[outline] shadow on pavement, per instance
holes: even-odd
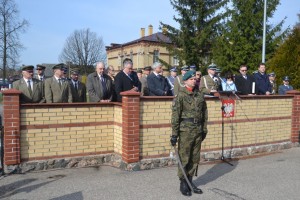
[[[77,192],[69,194],[54,198],[50,199],[51,200],[82,200],[84,199],[82,193],[83,192]]]
[[[206,173],[200,176],[196,179],[194,180],[196,186],[206,185],[207,183],[211,182],[228,173],[229,173],[235,169],[238,164],[238,161],[235,161],[237,160],[229,162],[234,165],[232,166],[224,162],[214,165],[213,167],[206,171]],[[201,167],[200,165],[199,167]]]
[[[24,192],[29,193],[41,187],[57,180],[59,179],[57,179],[53,180],[37,184],[28,186],[25,186],[33,182],[39,180],[37,179],[26,179],[18,181],[5,185],[0,187],[0,199],[9,197],[14,195],[20,193]],[[23,187],[24,185],[25,187]]]

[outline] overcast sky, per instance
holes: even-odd
[[[138,39],[140,35],[140,28],[144,27],[148,33],[147,28],[149,24],[153,25],[153,33],[158,32],[159,25],[159,21],[176,26],[172,16],[176,14],[170,4],[169,0],[81,0],[15,0],[20,11],[20,18],[25,18],[30,22],[30,26],[25,34],[21,36],[22,42],[26,49],[21,52],[20,64],[28,64],[35,65],[41,63],[56,63],[64,45],[66,38],[72,34],[74,30],[90,28],[91,31],[95,32],[102,37],[106,46],[112,43],[124,43],[133,40]],[[281,0],[281,4],[278,8],[273,19],[268,19],[273,23],[277,23],[286,16],[287,18],[284,27],[293,26],[298,20],[297,13],[300,13],[300,0]]]

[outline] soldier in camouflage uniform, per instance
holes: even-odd
[[[200,159],[200,154],[201,142],[205,139],[207,132],[207,108],[203,93],[199,92],[198,88],[195,88],[196,80],[195,71],[189,71],[183,76],[183,80],[185,84],[185,88],[179,91],[178,95],[174,99],[172,107],[172,130],[171,143],[174,147],[177,142],[177,138],[179,138],[178,143],[178,150],[181,162],[190,181],[192,186],[195,193],[202,194],[202,190],[198,188],[192,183],[192,179],[198,166]],[[178,170],[178,174],[180,181],[180,190],[183,195],[187,196],[191,196],[191,192],[189,188],[182,172],[180,168]]]

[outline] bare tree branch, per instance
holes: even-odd
[[[24,47],[20,42],[19,34],[25,32],[29,25],[29,23],[26,19],[19,20],[19,11],[16,4],[14,0],[0,0],[0,48],[1,50],[0,55],[2,63],[3,69],[3,79],[7,78],[6,75],[6,67],[8,70],[10,65],[14,67],[18,63],[19,53]]]
[[[87,73],[87,69],[95,63],[105,58],[106,58],[105,53],[104,44],[101,36],[99,38],[95,32],[91,32],[90,29],[83,29],[81,30],[75,30],[66,40],[65,44],[61,53],[58,59],[62,62],[72,62],[72,64],[81,67],[84,73]]]

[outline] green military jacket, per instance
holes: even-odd
[[[14,82],[13,83],[13,88],[14,88],[22,92],[21,96],[20,97],[20,102],[23,103],[44,103],[45,101],[44,96],[44,92],[43,83],[37,79],[33,78],[32,79],[33,86],[32,90],[32,94],[30,94],[27,83],[25,81],[22,77],[21,79]]]
[[[207,135],[207,123],[208,117],[207,106],[204,98],[204,94],[199,92],[200,91],[196,88],[191,92],[186,89],[187,88],[181,88],[183,89],[179,91],[178,95],[174,98],[172,106],[172,117],[171,121],[172,125],[172,135],[176,136],[180,136],[180,132],[185,131],[187,131],[182,127],[188,124],[189,123],[189,126],[199,126],[199,133]],[[194,124],[194,123],[187,122],[183,121],[184,119],[185,118],[194,118],[198,123]]]
[[[174,94],[175,96],[178,95],[179,91],[183,88],[185,87],[185,85],[182,79],[183,77],[182,75],[178,75],[175,79],[174,84]]]
[[[221,81],[219,77],[218,79],[216,76],[217,81],[214,81],[213,78],[212,79],[210,75],[206,75],[202,77],[200,83],[200,89],[199,87],[200,92],[204,93],[205,94],[210,94],[210,91],[213,90],[219,90],[221,85]]]

